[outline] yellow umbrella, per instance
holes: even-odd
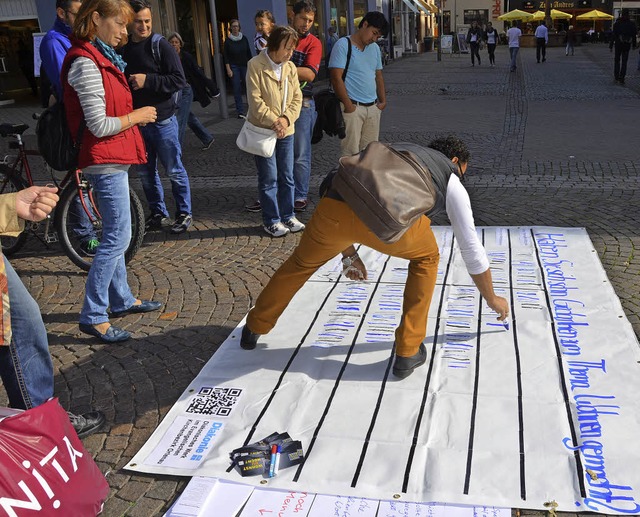
[[[508,12],[498,17],[498,20],[503,21],[524,20],[528,20],[532,18],[532,14],[527,12],[516,9]]]
[[[555,9],[551,9],[550,13],[551,19],[570,19],[574,15]],[[531,21],[538,21],[545,20],[546,16],[544,11],[538,11],[534,13]]]
[[[610,20],[614,18],[612,15],[603,12],[596,9],[580,15],[576,16],[577,20]]]

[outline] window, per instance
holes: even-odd
[[[464,25],[471,25],[472,21],[476,21],[480,27],[484,26],[489,21],[489,11],[484,9],[475,9],[473,10],[464,10],[463,14],[464,16]]]

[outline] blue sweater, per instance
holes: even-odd
[[[71,45],[69,35],[72,29],[59,18],[57,18],[51,30],[43,37],[40,47],[40,57],[42,62],[42,66],[52,86],[57,99],[62,99],[62,88],[60,74],[64,59]]]

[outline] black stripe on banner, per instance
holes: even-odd
[[[424,413],[435,359],[437,343],[442,311],[449,273],[452,264],[455,238],[452,236],[450,254],[442,284],[441,296],[440,297],[432,346],[431,356],[421,403],[420,408],[414,429],[414,433],[411,446],[408,457],[402,487],[402,492],[406,494],[408,485],[419,434]]]
[[[389,375],[393,361],[396,347],[394,342],[385,372],[372,418],[365,439],[357,466],[352,480],[351,487],[356,487],[357,483],[364,461],[368,448],[373,430],[375,426]]]
[[[514,288],[512,260],[512,243],[510,230],[507,230],[508,240],[509,264],[509,289],[511,304],[511,323],[515,357],[516,369],[517,394],[518,408],[519,444],[520,474],[520,494],[522,500],[526,500],[525,458],[524,439],[524,423],[523,412],[522,389],[522,381],[521,377],[522,373],[517,329],[516,306],[514,296]]]
[[[328,399],[321,417],[314,431],[312,439],[298,468],[293,478],[294,483],[298,481],[306,462],[310,455],[321,428],[328,413],[344,372],[348,364],[354,347],[358,339],[359,334],[369,312],[375,294],[381,282],[382,277],[387,267],[389,260],[388,256],[369,299],[368,303],[364,311],[359,325],[357,329],[351,345],[343,363],[342,367],[334,383],[334,386]]]
[[[469,443],[468,441],[467,461],[464,487],[463,492],[466,496],[469,492],[469,490],[473,453],[473,446],[475,435],[475,425],[477,405],[480,365],[480,343],[481,335],[482,313],[482,307],[483,297],[479,295],[477,332],[476,347],[476,354],[473,395],[472,400],[472,407],[470,420]],[[484,228],[482,231],[482,243],[484,247]]]
[[[536,256],[543,280],[542,288],[544,293],[550,318],[552,334],[556,350],[560,385],[565,403],[565,407],[574,450],[574,456],[576,464],[576,473],[580,489],[581,498],[586,498],[586,493],[584,481],[584,472],[579,452],[577,436],[570,406],[569,397],[566,385],[566,380],[563,367],[562,356],[556,330],[555,320],[547,287],[546,277],[540,256],[537,243],[533,229],[530,230],[536,252]]]
[[[261,420],[270,406],[277,392],[283,381],[286,374],[316,322],[325,305],[333,292],[339,284],[340,279],[340,275],[338,275],[333,286],[326,295],[309,326],[298,345],[293,352],[289,360],[285,366],[264,406],[251,428],[244,442],[243,447],[249,444]],[[226,470],[227,473],[233,470],[235,465],[231,464]]]

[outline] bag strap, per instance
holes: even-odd
[[[344,82],[346,77],[349,66],[352,53],[352,43],[349,36],[344,36],[347,40],[348,44],[348,48],[346,64],[342,75],[342,81]]]
[[[283,72],[283,78],[285,82],[284,90],[284,94],[282,104],[282,109],[281,113],[283,116],[286,108],[286,101],[288,93],[288,81],[286,76],[284,76],[284,69]]]

